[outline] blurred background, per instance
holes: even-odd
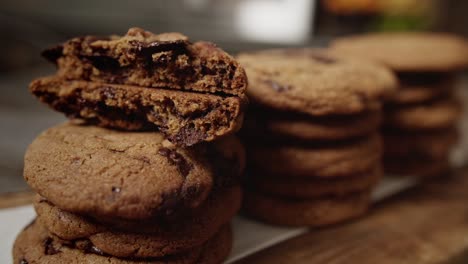
[[[27,87],[29,82],[36,77],[54,73],[54,68],[38,55],[45,48],[74,36],[91,34],[95,35],[124,34],[129,27],[136,26],[155,32],[177,31],[186,34],[193,40],[211,40],[230,53],[263,48],[298,46],[322,46],[335,36],[372,31],[405,31],[414,30],[445,31],[468,36],[468,1],[452,0],[234,0],[146,0],[128,1],[124,0],[102,1],[87,0],[75,1],[53,0],[1,0],[0,5],[0,29],[2,33],[0,44],[0,126],[0,193],[25,190],[26,186],[22,178],[22,162],[25,149],[35,136],[47,127],[64,120],[63,116],[42,105],[28,93]]]

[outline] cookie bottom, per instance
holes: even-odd
[[[37,222],[33,222],[22,231],[18,236],[14,244],[13,251],[13,255],[14,263],[36,263],[41,264],[64,263],[75,264],[73,263],[88,264],[98,264],[102,263],[109,264],[125,264],[129,263],[134,264],[178,264],[201,263],[212,264],[221,263],[229,255],[232,245],[232,231],[229,225],[223,226],[221,230],[201,248],[193,250],[184,254],[162,257],[163,258],[140,259],[122,259],[106,255],[91,247],[88,251],[84,251],[68,247],[59,243],[50,237],[47,231]]]
[[[250,191],[246,191],[243,206],[244,212],[248,215],[269,224],[291,226],[323,226],[343,222],[360,216],[366,212],[370,203],[370,190],[336,197],[331,196],[312,199],[302,200],[281,198]]]

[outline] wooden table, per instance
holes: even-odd
[[[367,216],[350,223],[317,230],[312,230],[308,233],[286,241],[241,260],[237,263],[283,263],[287,264],[302,263],[320,264],[324,263],[333,264],[365,263],[392,264],[427,264],[431,263],[458,264],[468,264],[468,167],[454,171],[453,176],[447,176],[443,179],[427,182],[375,205]],[[23,205],[31,202],[33,194],[28,192],[9,194],[0,196],[0,208]]]

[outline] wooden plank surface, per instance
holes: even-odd
[[[1,194],[0,197],[0,209],[2,209],[20,206],[28,204],[31,204],[33,200],[35,194],[31,191],[26,191],[22,192],[10,193]]]
[[[275,263],[346,264],[353,263],[368,264],[414,264],[445,263],[449,264],[468,263],[468,169],[464,168],[459,170],[452,176],[440,180],[428,182],[389,199],[374,206],[368,215],[351,223],[322,229],[312,230],[308,233],[284,242],[239,261],[238,264],[253,263]]]

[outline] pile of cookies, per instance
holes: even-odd
[[[454,94],[454,90],[457,71],[468,66],[468,45],[465,40],[451,35],[432,33],[382,33],[347,37],[335,41],[332,45],[333,49],[342,55],[358,57],[362,59],[374,60],[387,66],[395,72],[400,82],[400,89],[395,95],[385,106],[385,113],[383,131],[385,149],[384,159],[386,171],[390,173],[428,177],[438,175],[449,169],[449,156],[452,148],[457,140],[457,122],[461,113],[461,107]]]
[[[57,47],[46,51],[44,55],[58,66],[58,74],[33,81],[30,86],[31,92],[48,105],[74,120],[51,128],[39,135],[29,147],[25,156],[24,178],[38,194],[34,204],[38,218],[21,232],[14,245],[14,263],[85,263],[220,263],[228,256],[231,246],[232,238],[229,222],[241,206],[241,192],[239,180],[245,166],[245,155],[242,145],[232,134],[241,127],[246,100],[245,93],[247,82],[245,72],[234,59],[213,44],[205,42],[190,43],[184,35],[174,33],[157,35],[132,27],[124,37],[112,36],[107,38],[85,37],[72,39]]]
[[[299,226],[319,226],[331,224],[357,217],[365,212],[370,202],[370,194],[382,174],[381,159],[382,151],[379,133],[382,100],[392,95],[396,87],[396,80],[391,72],[380,66],[337,57],[324,50],[304,49],[283,49],[241,54],[238,59],[245,69],[249,78],[248,94],[251,104],[241,135],[246,142],[248,172],[243,206],[246,214],[271,224]]]

